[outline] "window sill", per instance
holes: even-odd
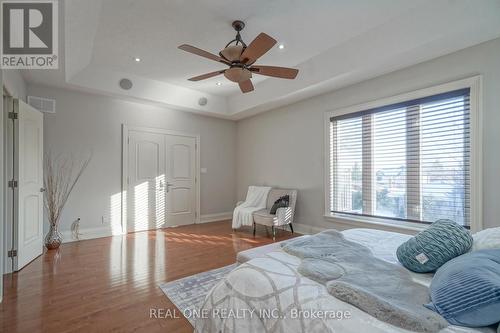
[[[428,226],[423,224],[408,222],[398,222],[376,218],[363,217],[359,217],[334,213],[326,213],[324,216],[325,220],[332,222],[350,225],[358,227],[368,227],[366,226],[377,227],[390,228],[396,230],[408,231],[415,232],[419,232],[425,230]]]

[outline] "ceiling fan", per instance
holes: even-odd
[[[219,52],[219,56],[190,45],[184,44],[177,48],[227,65],[229,69],[220,70],[193,77],[188,80],[193,81],[198,81],[213,77],[222,74],[231,81],[238,83],[242,92],[245,93],[255,90],[251,81],[252,73],[273,77],[289,79],[294,79],[298,73],[298,69],[270,66],[254,65],[255,62],[275,45],[277,41],[265,33],[260,33],[248,46],[241,38],[240,32],[245,26],[244,22],[238,20],[231,23],[236,32],[236,37],[227,44],[224,49]]]

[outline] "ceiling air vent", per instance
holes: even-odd
[[[28,96],[28,104],[40,111],[46,113],[51,113],[55,114],[56,113],[55,106],[56,108],[56,103],[55,99],[44,98],[40,97],[32,96]]]

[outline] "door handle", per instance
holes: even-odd
[[[46,189],[44,188],[40,188],[40,192],[42,192],[42,193],[46,191]]]
[[[173,186],[174,184],[167,182],[166,187],[166,192],[169,192],[170,188],[170,186]]]

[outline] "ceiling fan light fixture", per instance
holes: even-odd
[[[280,43],[278,46],[279,49],[282,50],[286,47],[285,46],[283,43]]]
[[[252,73],[248,70],[244,68],[238,67],[231,67],[224,72],[224,75],[228,80],[239,83],[250,79],[252,77]]]
[[[231,62],[235,62],[239,60],[241,55],[243,51],[243,45],[239,44],[240,45],[232,45],[228,46],[220,52],[220,55],[227,60]]]

